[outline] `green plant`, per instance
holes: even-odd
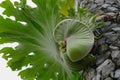
[[[55,29],[54,34],[55,39],[57,43],[61,42],[62,41],[61,45],[60,46],[60,53],[63,54],[67,54],[67,55],[72,62],[76,62],[80,60],[87,55],[90,51],[93,45],[94,41],[94,36],[92,32],[93,31],[90,31],[88,27],[80,22],[79,20],[70,19],[66,19],[64,20],[59,23],[58,24]]]
[[[0,53],[3,53],[3,58],[7,60],[8,61],[8,65],[13,71],[17,70],[21,72],[19,74],[23,80],[78,80],[79,76],[79,72],[77,71],[84,70],[94,59],[89,53],[94,43],[94,36],[92,32],[92,31],[96,29],[98,24],[95,24],[95,20],[96,16],[94,16],[86,10],[83,8],[78,8],[78,13],[75,12],[73,5],[74,0],[31,0],[38,6],[34,8],[30,8],[32,7],[26,5],[26,0],[21,0],[19,4],[19,2],[15,2],[14,5],[9,1],[11,0],[6,0],[0,4],[1,7],[5,8],[5,10],[2,14],[9,16],[7,17],[14,16],[16,20],[12,20],[8,18],[4,19],[1,15],[0,18],[0,44],[17,42],[20,44],[14,49],[10,47],[6,47],[0,50]],[[19,22],[26,22],[25,26]],[[21,70],[25,65],[27,68],[23,70]],[[92,15],[94,17],[91,19]],[[32,55],[30,54],[33,53]]]

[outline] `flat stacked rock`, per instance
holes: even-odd
[[[78,1],[80,4],[80,6],[85,6],[88,10],[89,8],[92,12],[96,13],[107,12],[116,12],[120,10],[120,0],[78,0]]]
[[[78,1],[80,5],[85,6],[85,8],[90,9],[92,13],[99,14],[103,14],[109,16],[106,20],[103,21],[105,21],[105,25],[101,28],[100,27],[100,31],[103,33],[100,33],[104,36],[102,38],[98,39],[97,48],[94,55],[96,56],[96,60],[92,65],[91,67],[86,74],[85,80],[120,80],[120,0],[78,0]]]

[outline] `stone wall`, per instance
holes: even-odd
[[[90,9],[92,13],[99,14],[106,14],[113,17],[115,19],[111,19],[105,20],[105,25],[101,28],[100,29],[102,33],[100,33],[104,36],[102,38],[98,39],[97,48],[95,54],[94,54],[96,57],[97,58],[93,65],[91,67],[86,74],[86,79],[84,80],[120,80],[120,14],[116,15],[114,14],[120,13],[120,0],[78,0],[80,5],[79,6],[83,5],[88,9]]]
[[[77,1],[81,4],[79,5],[84,5],[87,9],[91,9],[92,12],[96,13],[109,12],[116,12],[120,11],[120,0],[79,0]]]

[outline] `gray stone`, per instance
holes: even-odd
[[[120,32],[120,27],[116,27],[114,28],[111,29],[116,32]]]
[[[100,14],[105,12],[99,9],[101,8],[95,8],[90,10],[92,11],[91,12],[96,14]]]
[[[111,80],[113,79],[109,77],[105,79],[103,80]]]
[[[104,36],[110,37],[110,36],[114,34],[114,32],[107,32],[103,34],[105,35]]]
[[[120,50],[116,50],[112,51],[111,55],[112,59],[116,64],[118,66],[120,66]]]
[[[88,72],[85,77],[85,80],[92,80],[93,77],[95,77],[95,69],[93,69],[91,68]]]
[[[102,38],[98,40],[98,45],[99,45],[105,44],[105,38]]]
[[[110,35],[108,34],[109,35],[105,37],[107,37],[111,40],[115,40],[114,41],[118,39],[119,35],[118,33],[112,32],[114,33]],[[111,35],[111,39],[110,37]],[[107,34],[106,33],[106,35],[107,35]]]
[[[119,46],[120,48],[120,40],[117,41],[117,46]]]
[[[117,0],[117,3],[120,4],[120,0]]]
[[[108,50],[108,45],[107,44],[103,44],[102,46],[101,44],[101,51],[103,52],[107,50]]]
[[[112,51],[111,56],[113,60],[115,59],[119,59],[120,57],[120,51],[118,50],[114,50],[116,51]]]
[[[101,73],[103,77],[105,77],[109,75],[115,68],[115,66],[113,62],[109,59],[108,59],[104,61],[101,65],[97,67],[96,71],[99,73]]]
[[[112,50],[117,50],[120,49],[116,46],[109,45],[111,46],[108,47]]]
[[[118,3],[114,4],[111,6],[118,8],[120,6],[117,5]]]
[[[95,0],[95,4],[96,2],[99,6],[100,5],[104,4],[104,0]]]
[[[89,2],[86,0],[84,0],[80,3],[83,5],[87,4]]]
[[[106,23],[105,21],[105,26],[110,26],[111,24],[110,20],[109,22],[108,20]]]
[[[116,2],[113,0],[105,0],[105,3],[110,4],[112,4]]]
[[[114,78],[120,78],[120,69],[117,69],[115,72]]]
[[[94,0],[88,0],[89,2],[94,3]]]
[[[90,9],[92,5],[90,3],[84,6],[86,6],[86,9]]]
[[[103,32],[107,32],[113,30],[111,29],[118,26],[118,24],[113,23],[115,24],[111,24],[111,22],[107,22],[106,24],[105,22],[105,25],[102,29]],[[113,32],[112,31],[112,33],[113,33]]]
[[[114,7],[108,7],[107,10],[109,12],[114,12],[118,11],[118,9]]]
[[[91,80],[101,80],[101,76],[98,72],[97,75]]]
[[[108,33],[104,33],[104,35],[106,38],[106,43],[108,44],[112,44],[116,43],[119,36],[119,34],[112,32],[106,32]]]
[[[97,59],[96,64],[97,66],[104,62],[110,55],[112,53],[109,51],[104,54],[98,56]]]
[[[110,75],[110,77],[114,78],[114,72],[111,72]]]
[[[96,8],[97,6],[97,5],[92,3],[90,8],[91,10]]]
[[[110,12],[106,13],[106,15],[113,17],[116,15],[114,12]],[[113,24],[112,26],[115,26],[113,25],[117,26],[117,24]]]
[[[116,62],[117,66],[119,66],[120,68],[120,57]]]
[[[101,29],[101,31],[104,32],[108,31],[109,27],[107,26],[111,26],[111,22],[109,21],[105,22],[104,28],[103,26]]]
[[[117,23],[113,23],[111,26],[111,28],[119,27],[118,26],[118,24]],[[112,16],[116,15],[114,13],[109,13],[108,15]]]
[[[102,8],[105,9],[111,6],[110,4],[104,4],[103,3]]]
[[[109,49],[109,48],[107,44],[105,43],[101,45],[100,46],[98,52],[99,50],[99,54],[105,54],[103,53]]]

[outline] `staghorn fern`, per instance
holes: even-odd
[[[64,44],[66,45],[65,49],[66,51],[61,50],[59,51],[63,53],[61,54],[67,54],[67,55],[70,59],[72,62],[76,62],[80,60],[87,55],[90,51],[93,45],[94,41],[94,36],[91,30],[85,25],[80,22],[80,21],[72,19],[66,19],[62,21],[56,26],[54,33],[54,35],[56,42],[64,41],[65,42]],[[64,50],[64,45],[63,48]]]
[[[88,54],[92,48],[92,47],[94,43],[94,36],[92,32],[92,31],[96,29],[95,19],[92,19],[92,22],[89,22],[90,18],[94,15],[92,15],[83,8],[78,8],[78,14],[76,15],[74,10],[73,5],[74,0],[31,0],[38,6],[34,8],[30,8],[32,7],[26,5],[26,0],[21,0],[20,3],[16,2],[15,1],[14,5],[9,1],[11,0],[6,0],[0,4],[1,7],[5,8],[5,10],[2,14],[9,16],[7,17],[14,16],[16,20],[12,20],[8,18],[4,19],[1,15],[0,18],[0,44],[17,42],[20,44],[14,49],[10,47],[6,47],[0,50],[0,53],[3,53],[3,58],[7,60],[8,61],[8,65],[13,71],[16,70],[20,71],[19,75],[20,75],[23,80],[78,80],[79,76],[79,72],[77,71],[83,70],[93,61],[93,57],[92,56]],[[19,22],[25,22],[28,24],[24,25]],[[24,70],[20,70],[25,66],[28,67]],[[31,55],[30,54],[31,52],[35,54]],[[66,2],[67,1],[70,3],[66,4]],[[66,7],[65,9],[63,8]],[[30,65],[31,67],[28,66]]]

